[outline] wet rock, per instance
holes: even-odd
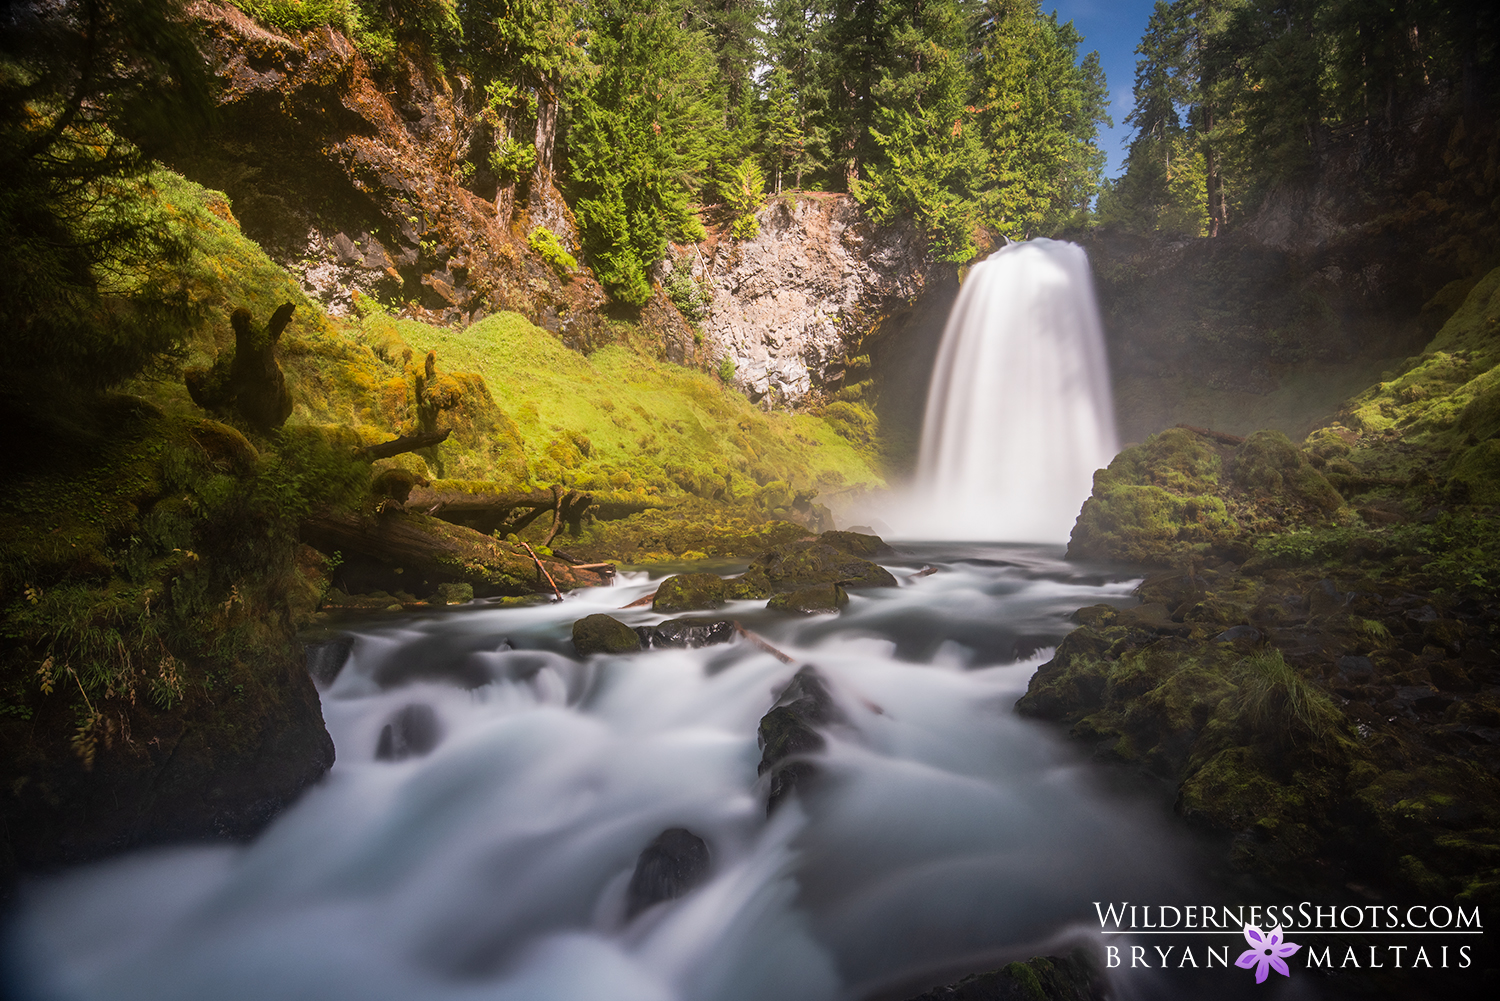
[[[774,610],[806,615],[836,612],[849,602],[845,589],[837,584],[824,584],[776,595],[768,601],[767,608]]]
[[[1225,630],[1214,637],[1214,642],[1231,643],[1258,643],[1262,637],[1262,632],[1251,625],[1238,625]]]
[[[725,582],[716,575],[708,573],[690,573],[669,577],[659,586],[652,606],[654,611],[668,613],[720,608],[725,604]]]
[[[347,662],[354,644],[354,636],[341,635],[328,640],[306,643],[305,650],[308,672],[319,687],[325,688],[332,684]]]
[[[894,554],[894,550],[876,535],[850,531],[827,531],[818,536],[818,541],[853,556],[864,558],[869,558]]]
[[[683,828],[673,828],[665,831],[655,839],[640,854],[627,891],[627,918],[631,918],[656,903],[681,897],[702,882],[710,867],[710,853],[703,839]]]
[[[803,667],[794,677],[773,708],[762,718],[758,730],[758,741],[763,753],[758,769],[760,775],[771,774],[767,810],[768,816],[788,796],[799,787],[805,788],[817,773],[816,765],[805,757],[823,750],[827,742],[817,728],[845,720],[825,683],[813,667]]]
[[[758,569],[773,592],[791,591],[820,584],[839,584],[846,588],[877,587],[898,587],[894,577],[882,567],[816,539],[780,544],[757,556],[745,576],[749,577]]]
[[[717,620],[681,618],[668,620],[653,626],[642,626],[635,629],[643,648],[684,648],[693,649],[732,641],[735,635],[734,623],[728,620]]]
[[[375,756],[378,761],[399,761],[411,757],[423,756],[436,747],[441,737],[441,728],[434,710],[426,704],[416,703],[403,707],[382,729],[378,740]]]
[[[1164,604],[1153,602],[1130,608],[1118,610],[1117,615],[1119,624],[1131,627],[1159,630],[1169,630],[1178,625],[1172,621],[1170,611]]]
[[[618,654],[636,652],[642,649],[642,640],[634,629],[617,619],[602,613],[587,616],[574,622],[572,632],[574,647],[578,655],[584,657],[599,653]]]
[[[1068,957],[1035,957],[1026,962],[1014,962],[997,971],[973,975],[953,984],[935,988],[910,1000],[913,1001],[1094,1001],[1105,996],[1102,985],[1095,986],[1093,968],[1086,953],[1079,949]]]

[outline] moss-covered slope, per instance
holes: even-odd
[[[1313,432],[1300,450],[1280,435],[1263,432],[1244,438],[1174,428],[1126,451],[1101,473],[1076,527],[1069,555],[1125,559],[1164,568],[1143,583],[1139,608],[1080,610],[1081,624],[1033,679],[1020,711],[1066,723],[1101,756],[1134,763],[1175,783],[1183,816],[1229,836],[1233,863],[1284,885],[1336,889],[1352,880],[1389,894],[1491,904],[1500,899],[1500,515],[1495,457],[1500,450],[1500,270],[1484,277],[1424,352],[1345,405],[1338,422]]]

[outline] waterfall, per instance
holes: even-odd
[[[1090,494],[1093,471],[1108,464],[1118,449],[1105,348],[1086,252],[1074,243],[1040,239],[1006,246],[975,266],[965,281],[946,325],[930,386],[919,453],[917,487],[920,498],[903,534],[922,538],[1061,542],[1067,539],[1081,506]]]

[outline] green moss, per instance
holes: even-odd
[[[537,227],[528,238],[528,246],[543,259],[561,278],[565,278],[578,268],[577,261],[563,246],[556,235],[547,227]]]
[[[575,621],[572,628],[572,639],[577,655],[585,657],[598,653],[617,654],[636,652],[642,648],[639,636],[632,628],[617,619],[605,614],[594,614]]]
[[[672,613],[719,608],[725,604],[725,590],[723,580],[716,575],[708,573],[688,573],[666,578],[658,587],[652,607],[655,612]]]
[[[767,603],[768,609],[806,615],[836,612],[849,602],[848,596],[844,589],[837,584],[824,584],[774,595]]]

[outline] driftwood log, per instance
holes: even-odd
[[[551,514],[551,524],[543,544],[548,546],[564,526],[575,536],[581,531],[583,519],[594,505],[593,497],[588,493],[555,486],[549,490],[523,492],[507,491],[475,491],[423,488],[413,489],[405,502],[409,510],[417,511],[488,534],[498,532],[501,536],[520,532],[545,515]]]
[[[330,512],[308,518],[302,525],[302,540],[325,554],[339,553],[342,558],[333,583],[350,593],[383,590],[393,593],[401,590],[420,597],[430,594],[442,583],[469,583],[477,597],[553,592],[553,583],[560,590],[605,583],[605,575],[556,561],[535,560],[521,547],[505,543],[469,528],[424,515],[391,509],[374,517]]]

